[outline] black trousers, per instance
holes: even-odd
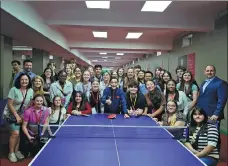
[[[35,138],[35,140],[31,143],[28,139],[27,137],[22,130],[21,128],[20,133],[20,150],[25,157],[26,157],[30,156],[28,155],[35,156],[43,146],[44,145],[41,141],[40,143],[40,138],[38,136],[34,136]]]

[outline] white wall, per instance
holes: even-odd
[[[208,33],[202,33],[194,34],[193,39],[192,45],[187,47],[181,48],[181,40],[174,41],[174,49],[169,54],[165,54],[158,56],[153,56],[135,63],[134,65],[140,65],[144,68],[148,63],[150,66],[150,70],[154,72],[154,68],[163,64],[163,68],[169,70],[172,74],[173,78],[176,78],[175,68],[177,67],[178,63],[178,57],[192,53],[196,53],[195,62],[195,79],[200,85],[204,79],[205,80],[204,72],[205,66],[211,64],[215,66],[217,71],[217,75],[218,77],[227,81],[228,79],[228,73],[227,75],[228,67],[227,69],[228,61],[227,54],[228,38],[226,18],[216,23],[215,31]],[[227,118],[222,121],[221,128],[228,130],[227,129]],[[225,117],[228,117],[227,112],[227,106],[225,109]]]

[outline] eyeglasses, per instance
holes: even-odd
[[[167,107],[175,108],[177,106],[175,105],[167,105]]]

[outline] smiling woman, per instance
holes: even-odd
[[[208,123],[208,117],[205,111],[201,108],[198,108],[194,109],[191,115],[190,132],[190,138],[189,142],[184,143],[188,148],[191,151],[205,163],[210,166],[215,166],[217,163],[219,158],[219,154],[218,147],[219,146],[218,142],[219,134],[217,129],[216,126]]]
[[[24,108],[26,108],[33,97],[33,91],[31,87],[31,82],[30,78],[28,74],[23,73],[18,76],[18,77],[15,82],[15,87],[11,88],[8,95],[8,100],[7,104],[4,109],[3,116],[4,120],[5,118],[9,124],[10,128],[9,149],[9,155],[8,157],[11,162],[17,162],[19,158],[19,160],[24,158],[24,157],[19,150],[20,139],[19,134],[22,121],[22,115],[24,111]]]

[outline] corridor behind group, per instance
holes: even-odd
[[[130,66],[140,65],[143,70],[149,70],[154,72],[155,68],[159,66],[171,72],[172,76],[176,76],[175,69],[179,64],[192,71],[197,82],[200,84],[205,80],[204,70],[206,65],[214,65],[216,68],[216,75],[223,80],[228,80],[228,54],[227,50],[228,40],[227,23],[228,17],[227,6],[227,2],[223,1],[172,1],[163,12],[141,11],[145,1],[111,1],[108,8],[103,9],[89,8],[84,1],[60,1],[21,1],[15,2],[1,1],[1,44],[0,67],[0,98],[1,102],[6,99],[9,91],[9,82],[12,74],[11,60],[17,60],[22,63],[24,59],[29,58],[33,61],[33,73],[42,73],[48,62],[54,61],[59,69],[64,59],[68,60],[72,58],[76,59],[77,63],[81,68],[85,68],[91,65],[101,64],[105,69],[113,71],[122,66],[125,70]],[[228,125],[227,118],[221,122],[221,132],[227,136]],[[130,33],[136,33],[137,37],[129,38]],[[228,110],[226,105],[225,112],[225,117],[228,117]],[[0,104],[0,113],[2,113],[2,105]]]

